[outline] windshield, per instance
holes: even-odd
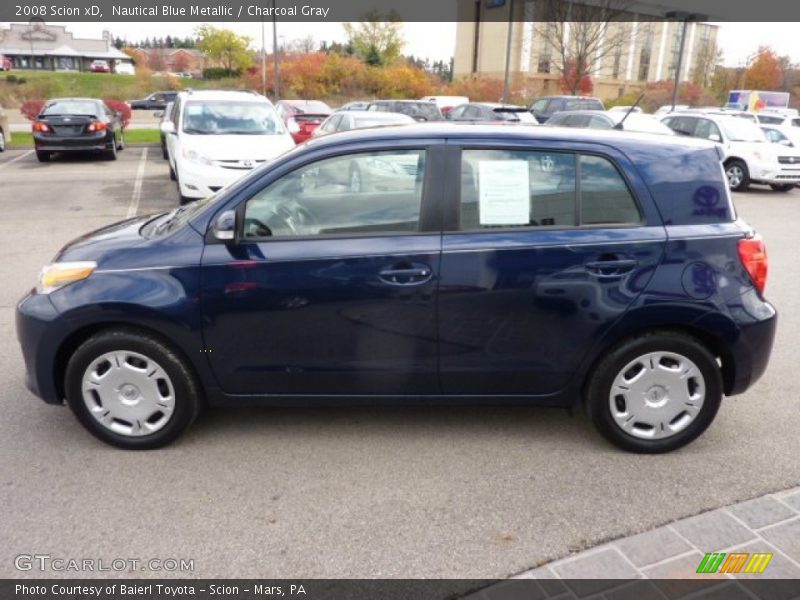
[[[736,118],[726,118],[718,120],[723,129],[727,138],[731,141],[736,142],[766,142],[765,136],[762,130],[755,124],[747,120]]]
[[[226,101],[195,101],[186,103],[183,121],[183,131],[188,134],[207,135],[227,135],[236,134],[259,135],[271,135],[284,133],[285,129],[272,106],[266,103]]]
[[[43,115],[73,114],[76,115],[96,115],[100,113],[98,103],[91,101],[64,100],[62,101],[55,101],[45,106],[42,112]]]

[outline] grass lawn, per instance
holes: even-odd
[[[160,139],[159,129],[132,129],[125,132],[125,140],[127,144],[160,144]],[[32,134],[27,132],[13,132],[10,140],[8,144],[9,148],[18,147],[31,147],[33,144]]]
[[[234,79],[211,80],[185,79],[174,77],[157,77],[150,75],[129,75],[108,73],[33,71],[0,72],[0,105],[8,107],[17,106],[25,100],[32,99],[42,100],[58,97],[81,97],[110,98],[129,100],[141,98],[155,91],[190,88],[235,89],[240,86],[238,81]]]

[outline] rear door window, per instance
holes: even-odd
[[[627,224],[639,222],[641,217],[638,207],[625,181],[613,163],[604,157],[591,155],[580,155],[580,175],[581,223],[587,225],[612,224]]]
[[[715,123],[708,119],[697,119],[697,122],[693,136],[704,139],[712,139],[712,136],[717,136],[712,141],[721,141],[721,135],[719,129]]]
[[[511,227],[572,226],[576,225],[575,170],[575,154],[560,152],[488,149],[463,150],[461,177],[461,226],[463,230],[482,230]]]
[[[603,225],[612,226],[634,224],[641,221],[641,214],[636,201],[625,180],[613,162],[604,156],[540,150],[465,149],[462,153],[461,174],[461,231],[481,231],[497,229],[551,227],[570,228],[582,225],[592,226]],[[578,171],[580,182],[575,185]]]

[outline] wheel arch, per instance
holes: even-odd
[[[634,339],[657,334],[668,333],[684,335],[696,341],[712,354],[719,364],[723,386],[723,393],[727,396],[732,389],[736,380],[735,363],[733,356],[724,340],[713,333],[690,324],[644,326],[638,329],[626,331],[608,343],[603,345],[594,353],[585,370],[580,386],[580,403],[585,404],[587,400],[587,388],[600,362],[611,352],[622,345]]]
[[[106,331],[125,331],[151,337],[166,346],[182,360],[191,374],[194,378],[201,393],[200,401],[205,403],[205,387],[196,365],[185,353],[180,346],[154,328],[137,324],[133,324],[122,321],[109,321],[89,324],[77,329],[65,338],[56,351],[52,374],[55,388],[60,398],[66,398],[65,383],[66,369],[71,357],[80,346],[94,335]]]

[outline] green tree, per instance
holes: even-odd
[[[385,14],[375,9],[364,14],[364,20],[358,23],[347,22],[342,25],[348,38],[348,46],[352,47],[354,53],[371,65],[386,65],[391,63],[399,57],[404,44],[401,31],[402,27],[397,11],[391,11]]]
[[[197,37],[197,48],[211,59],[216,62],[229,73],[244,70],[252,64],[252,57],[249,49],[250,37],[238,35],[231,30],[218,28],[207,24],[199,27],[194,31]]]

